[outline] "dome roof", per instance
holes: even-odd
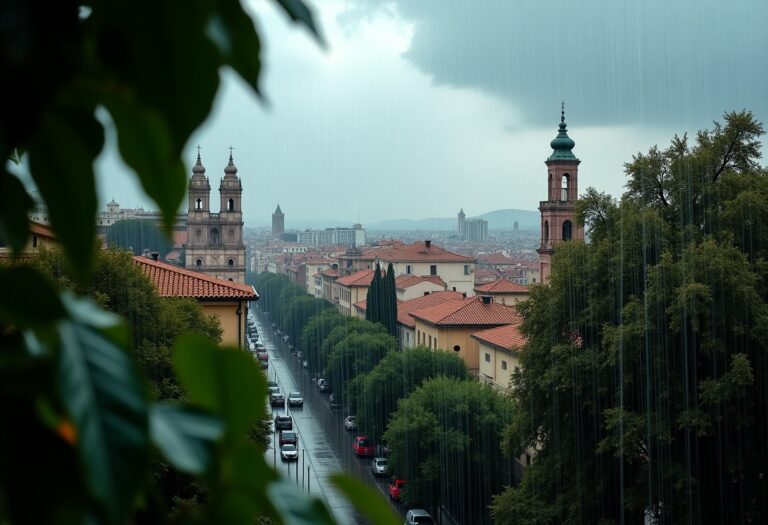
[[[196,162],[192,169],[193,174],[197,174],[204,175],[205,171],[206,171],[204,166],[202,165],[199,150]]]
[[[550,145],[553,150],[553,152],[547,160],[577,160],[577,159],[571,150],[575,147],[575,141],[568,136],[567,131],[567,126],[564,117],[564,107],[561,113],[561,118],[558,135],[551,141]]]
[[[225,179],[236,177],[237,172],[237,168],[233,162],[233,157],[230,151],[229,161],[227,165],[224,170],[225,174]]]

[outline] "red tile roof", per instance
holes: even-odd
[[[333,277],[338,277],[340,272],[336,269],[330,268],[317,272],[321,275]]]
[[[425,282],[429,282],[442,287],[445,289],[446,283],[437,275],[433,276],[431,275],[419,276],[412,274],[403,274],[396,277],[395,281],[396,289],[400,290],[404,290],[408,288]]]
[[[474,258],[454,253],[449,251],[434,244],[427,247],[425,242],[418,242],[410,244],[394,243],[382,246],[379,246],[365,252],[365,259],[377,258],[384,262],[450,262],[473,263]]]
[[[350,287],[367,287],[371,284],[375,270],[368,269],[359,271],[344,277],[339,278],[336,282],[339,284]],[[386,272],[381,272],[383,277]]]
[[[493,294],[527,294],[529,290],[526,286],[515,283],[503,278],[502,278],[490,283],[475,287],[474,290],[480,294],[484,293]]]
[[[415,320],[410,314],[413,312],[441,304],[449,301],[464,300],[463,293],[452,291],[436,291],[424,296],[418,297],[402,302],[398,302],[398,314],[397,318],[399,323],[412,328],[415,327]]]
[[[506,351],[519,349],[523,347],[527,341],[523,335],[519,331],[519,324],[511,324],[478,332],[472,335],[473,338],[483,343]]]
[[[201,273],[177,267],[169,264],[144,257],[134,256],[133,261],[152,281],[161,297],[190,297],[198,299],[239,299],[254,300],[260,298],[252,286],[217,278]]]
[[[498,304],[491,301],[487,304],[479,297],[473,297],[462,300],[451,301],[432,307],[410,313],[414,318],[435,326],[455,326],[459,325],[480,326],[496,326],[521,322],[516,309]]]
[[[43,224],[31,221],[29,223],[31,233],[39,236],[51,239],[55,239],[56,235],[51,228]]]

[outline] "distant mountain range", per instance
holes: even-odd
[[[451,218],[429,218],[417,220],[411,219],[394,219],[371,223],[362,225],[366,230],[377,231],[450,231],[458,229],[458,216]],[[489,230],[513,230],[514,221],[518,221],[519,228],[523,230],[538,229],[540,222],[540,215],[538,211],[511,209],[489,211],[484,214],[467,218],[478,218],[487,220]],[[287,230],[321,229],[339,227],[351,227],[351,223],[345,223],[335,220],[301,219],[293,219],[286,214],[285,225]],[[253,226],[268,226],[263,223]]]

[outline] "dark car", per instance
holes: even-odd
[[[339,397],[332,393],[329,399],[329,406],[331,410],[341,410],[342,406],[341,403],[338,398]]]
[[[269,354],[264,350],[257,350],[256,355],[258,360],[263,361],[268,361],[269,359]]]
[[[279,406],[285,406],[285,398],[282,393],[277,392],[275,393],[271,393],[270,396],[270,403],[272,407]]]
[[[325,379],[321,378],[322,379],[318,379],[317,384],[319,391],[324,393],[328,393],[332,392],[332,388],[329,382]]]
[[[292,444],[297,445],[298,439],[296,432],[289,430],[282,430],[279,435],[279,444],[282,445],[288,443]]]
[[[274,420],[275,422],[275,430],[292,430],[292,417],[289,415],[277,415]]]

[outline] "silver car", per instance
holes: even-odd
[[[288,402],[289,406],[303,406],[303,399],[300,392],[295,391],[289,393],[288,398]]]
[[[298,450],[296,445],[291,443],[284,443],[280,449],[280,453],[282,461],[292,461],[298,459]]]
[[[372,471],[375,476],[384,476],[387,472],[388,462],[387,458],[381,457],[377,457],[372,460]]]
[[[423,509],[412,509],[407,512],[405,521],[405,525],[434,525],[435,521],[427,511]]]

